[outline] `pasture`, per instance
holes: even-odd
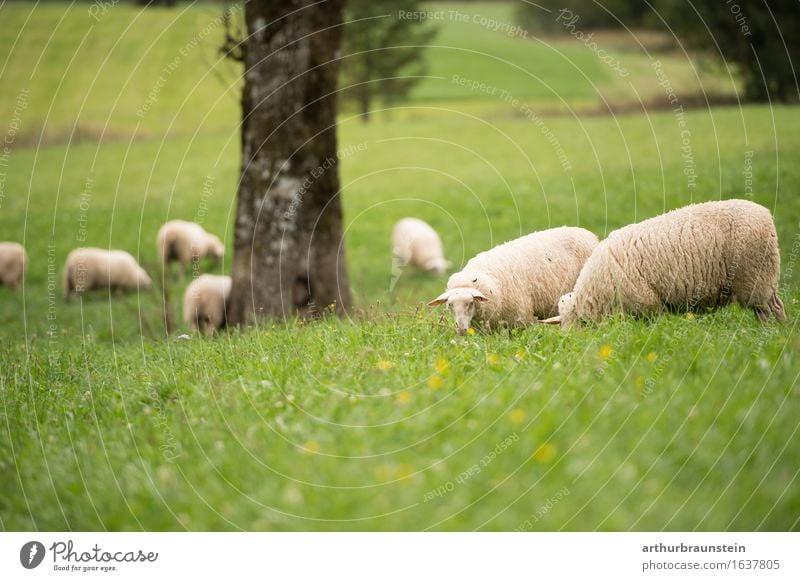
[[[171,218],[196,220],[230,244],[240,159],[236,67],[216,54],[221,34],[214,5],[182,5],[170,11],[114,6],[95,22],[83,4],[8,4],[0,7],[0,85],[0,132],[13,143],[0,168],[0,239],[23,241],[32,260],[23,292],[0,287],[0,530],[796,530],[800,521],[798,421],[800,414],[798,303],[800,299],[800,114],[791,107],[743,106],[596,116],[607,98],[633,104],[666,98],[651,62],[659,60],[678,98],[703,91],[730,94],[732,83],[721,70],[702,71],[679,50],[654,55],[626,43],[613,51],[632,73],[621,80],[579,42],[511,37],[474,24],[444,20],[427,78],[406,102],[363,123],[345,108],[338,131],[348,264],[356,305],[349,317],[262,323],[258,328],[228,330],[212,340],[179,340],[181,283],[159,272],[154,241],[159,225]],[[599,234],[692,202],[745,196],[772,210],[783,252],[781,289],[790,323],[763,326],[739,307],[706,313],[666,315],[648,320],[620,317],[567,334],[549,326],[456,338],[449,315],[423,306],[443,289],[447,280],[410,272],[392,281],[389,235],[396,219],[417,215],[436,227],[456,268],[482,249],[534,230],[571,223]],[[79,244],[126,249],[158,280],[155,290],[118,298],[100,294],[67,304],[61,299],[61,267],[68,252]],[[472,3],[435,6],[510,19],[510,7]],[[453,81],[453,75],[507,91],[516,102]],[[165,311],[177,324],[167,338]],[[229,272],[229,255],[221,265],[210,272]],[[170,289],[166,306],[158,289]]]

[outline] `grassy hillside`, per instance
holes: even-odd
[[[224,333],[212,340],[164,338],[164,311],[158,291],[110,299],[101,293],[66,305],[61,299],[60,270],[68,251],[79,244],[126,248],[156,275],[155,233],[168,218],[195,219],[230,242],[239,161],[236,104],[207,66],[215,51],[211,36],[184,57],[142,119],[136,116],[163,68],[217,12],[205,6],[141,12],[118,4],[96,23],[86,16],[87,5],[39,5],[5,4],[0,10],[0,54],[0,120],[14,120],[19,94],[25,95],[20,134],[1,169],[0,239],[24,241],[32,261],[23,292],[0,291],[0,530],[66,529],[151,530],[473,530],[786,530],[799,528],[798,452],[800,251],[800,116],[795,108],[718,108],[687,113],[683,121],[669,112],[605,117],[543,114],[552,101],[543,86],[462,50],[431,49],[431,75],[482,78],[524,98],[539,115],[533,117],[488,95],[470,95],[434,78],[418,87],[413,101],[367,125],[343,114],[340,133],[348,260],[357,307],[350,318],[275,324]],[[394,221],[409,214],[424,217],[441,232],[449,259],[458,267],[477,252],[531,230],[577,223],[599,234],[693,201],[748,196],[774,211],[783,260],[781,287],[790,323],[761,327],[753,315],[738,308],[645,320],[618,318],[567,334],[551,327],[456,338],[448,315],[422,306],[444,288],[445,279],[407,273],[391,288],[389,234]],[[467,47],[537,69],[569,104],[594,103],[599,97],[585,77],[610,91],[623,87],[579,44],[506,38],[454,22],[443,25],[439,43]],[[663,57],[676,87],[691,94],[692,65],[676,55]],[[639,59],[638,85],[661,91],[646,58],[628,43],[615,50]],[[458,9],[502,17],[510,8],[470,3]],[[169,278],[170,311],[178,318],[182,285]],[[557,43],[578,66],[574,75],[562,66]],[[215,270],[229,272],[229,258]]]
[[[20,90],[28,90],[28,111],[22,131],[27,141],[72,142],[83,140],[125,141],[130,137],[144,139],[212,133],[223,135],[235,131],[239,116],[238,94],[242,69],[219,54],[223,33],[219,4],[185,4],[174,10],[144,9],[120,2],[102,13],[87,3],[59,3],[33,4],[9,2],[0,7],[0,77],[0,119],[11,116]],[[660,59],[672,85],[685,96],[706,92],[731,94],[733,84],[724,72],[687,58],[681,51],[659,52],[637,39],[607,33],[599,37],[601,46],[630,73],[622,78],[582,43],[571,36],[539,37],[514,32],[513,5],[508,3],[449,3],[429,4],[428,8],[444,15],[436,22],[440,32],[427,50],[428,77],[412,91],[411,102],[463,109],[483,115],[514,112],[497,97],[453,82],[453,75],[507,92],[509,96],[539,109],[595,108],[664,98],[650,65]]]

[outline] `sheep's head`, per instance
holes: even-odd
[[[218,237],[214,235],[209,235],[208,250],[208,256],[214,259],[217,263],[221,262],[224,255],[224,245]]]
[[[143,268],[139,268],[138,277],[138,288],[148,289],[152,287],[152,280]]]
[[[571,292],[564,295],[559,299],[558,306],[558,310],[559,314],[557,316],[542,320],[539,322],[545,324],[560,324],[564,327],[570,327],[577,319],[575,293]]]
[[[442,258],[436,258],[428,261],[424,264],[424,269],[426,272],[433,273],[437,275],[442,275],[446,273],[448,269],[453,265],[448,261]]]
[[[432,301],[427,304],[431,307],[446,303],[454,313],[456,321],[456,329],[458,335],[465,335],[469,329],[472,319],[475,314],[476,306],[476,302],[485,302],[489,299],[476,289],[467,287],[465,288],[459,288],[449,289]]]

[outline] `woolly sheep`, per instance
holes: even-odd
[[[112,289],[117,291],[130,290],[138,288],[150,288],[152,283],[151,279],[139,265],[133,256],[122,250],[108,250],[97,248],[79,248],[70,252],[66,261],[64,275],[64,292],[65,300],[69,300],[71,296],[98,289]]]
[[[765,208],[747,200],[729,200],[690,205],[614,231],[595,250],[578,277],[574,290],[560,299],[558,316],[543,322],[560,323],[566,327],[582,320],[596,320],[616,310],[636,314],[658,313],[666,308],[680,310],[724,306],[733,301],[752,309],[761,321],[767,322],[771,311],[780,322],[786,320],[783,304],[777,294],[780,265],[777,234],[770,212]]]
[[[5,285],[13,289],[17,289],[23,280],[28,260],[26,252],[23,246],[15,242],[0,242],[0,284]]]
[[[184,320],[193,331],[203,332],[207,336],[211,336],[215,331],[224,327],[227,321],[227,308],[232,286],[232,279],[228,276],[220,276],[203,274],[189,284],[184,294],[183,311]]]
[[[466,334],[473,319],[489,328],[500,325],[517,326],[535,322],[539,318],[550,317],[556,313],[559,297],[572,288],[584,263],[598,243],[597,237],[587,230],[574,227],[561,227],[531,234],[495,247],[472,258],[461,272],[453,274],[448,282],[446,291],[427,305],[434,306],[445,303],[454,311],[458,335]]]
[[[452,264],[444,258],[442,243],[438,233],[427,223],[417,218],[404,218],[396,223],[393,230],[393,255],[398,267],[412,266],[427,272],[443,275]]]
[[[171,262],[175,261],[179,262],[181,275],[185,273],[186,265],[191,262],[197,263],[203,258],[208,256],[219,262],[224,254],[224,246],[218,237],[207,232],[201,225],[191,222],[180,220],[173,220],[164,224],[160,229],[157,235],[157,244],[158,254],[161,259],[162,267],[166,268]]]

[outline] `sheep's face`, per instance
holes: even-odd
[[[564,295],[559,299],[558,308],[561,325],[567,327],[571,325],[575,322],[577,317],[576,312],[576,301],[574,292],[571,292]]]
[[[432,301],[428,303],[428,306],[436,306],[440,304],[447,303],[448,307],[453,311],[456,321],[456,330],[458,335],[463,335],[467,334],[472,320],[475,314],[477,302],[484,302],[488,300],[480,291],[472,288],[455,288],[447,291]]]
[[[559,299],[558,306],[559,315],[542,320],[538,321],[543,324],[561,324],[562,327],[569,327],[577,321],[576,304],[574,292],[571,292],[564,295]]]
[[[442,258],[438,258],[436,259],[432,259],[426,262],[424,266],[424,270],[430,273],[438,275],[444,275],[451,266],[450,262]]]
[[[139,288],[149,289],[152,285],[152,280],[142,268],[139,272],[139,277],[138,284]]]
[[[218,237],[211,235],[210,238],[208,254],[209,256],[219,263],[222,259],[224,255],[224,246]]]

